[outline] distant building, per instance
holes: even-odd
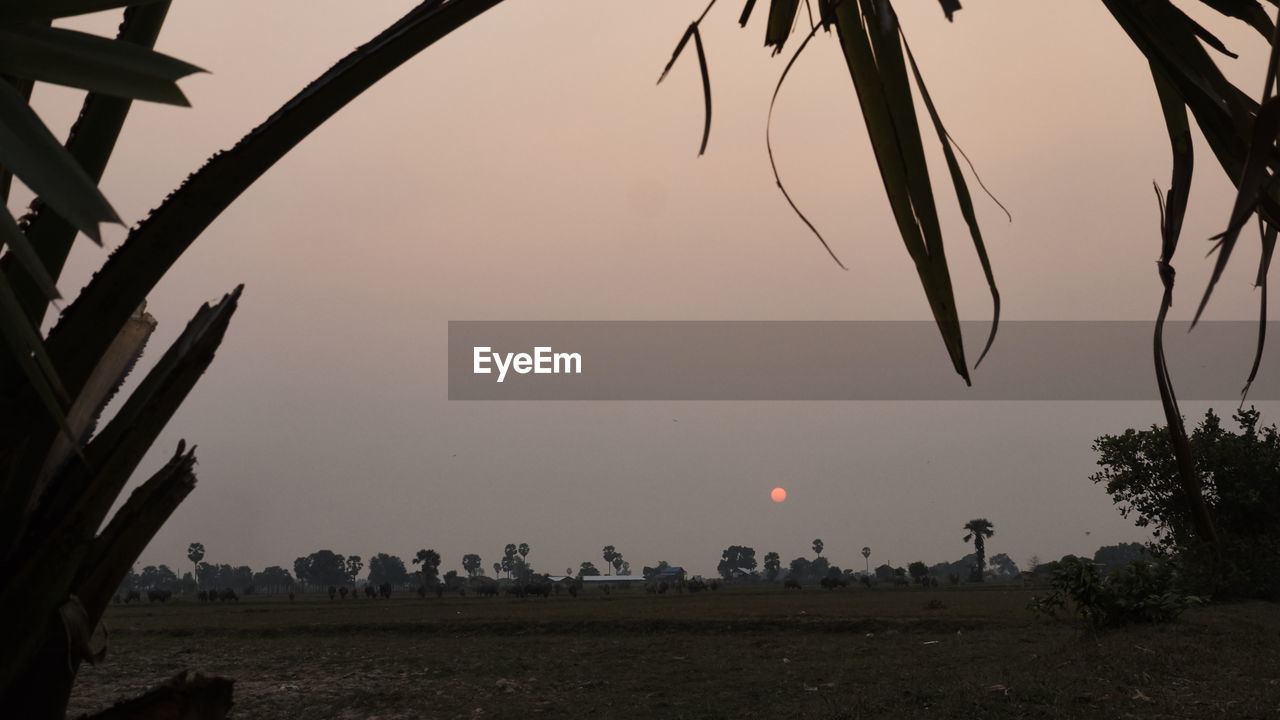
[[[584,576],[580,578],[584,585],[608,584],[619,583],[643,583],[645,579],[641,576],[629,575],[615,575],[611,576]]]
[[[670,583],[680,582],[686,580],[686,572],[683,567],[675,566],[667,566],[652,576],[652,581],[656,583],[664,581]]]

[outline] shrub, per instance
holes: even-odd
[[[1280,599],[1280,493],[1280,432],[1274,424],[1262,427],[1260,413],[1252,408],[1238,411],[1232,416],[1239,431],[1228,430],[1212,409],[1190,436],[1190,445],[1210,516],[1218,535],[1216,545],[1207,547],[1199,540],[1193,524],[1191,506],[1181,485],[1167,429],[1159,426],[1100,437],[1094,444],[1102,470],[1090,477],[1096,483],[1103,483],[1124,518],[1132,518],[1137,526],[1152,528],[1151,549],[1158,554],[1178,556],[1184,586],[1217,598],[1239,598]]]
[[[1051,591],[1046,597],[1034,597],[1029,607],[1037,613],[1055,617],[1069,605],[1082,622],[1096,629],[1136,623],[1157,623],[1174,621],[1187,607],[1203,603],[1200,598],[1181,592],[1178,587],[1178,574],[1175,562],[1168,559],[1138,560],[1103,575],[1099,564],[1070,555],[1063,558],[1054,570],[1050,581]]]

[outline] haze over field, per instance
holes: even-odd
[[[199,483],[139,561],[182,569],[188,542],[204,542],[211,563],[282,565],[323,547],[345,554],[441,552],[445,571],[474,551],[490,566],[507,542],[529,542],[534,569],[558,573],[615,545],[636,569],[665,560],[710,575],[723,547],[741,543],[790,560],[821,536],[832,563],[859,569],[861,546],[871,546],[873,564],[953,561],[968,552],[961,526],[972,517],[989,517],[997,528],[987,552],[1049,558],[1143,537],[1089,481],[1096,436],[1164,422],[1158,403],[902,402],[586,402],[466,403],[446,400],[446,323],[450,320],[927,320],[928,308],[891,217],[835,38],[818,36],[783,86],[774,118],[774,152],[788,190],[851,269],[839,270],[775,189],[763,143],[767,104],[791,49],[772,59],[762,47],[763,14],[741,31],[734,4],[713,8],[704,25],[715,112],[707,155],[695,158],[703,114],[696,61],[683,56],[660,88],[653,83],[700,3],[506,2],[415,59],[347,108],[262,179],[196,243],[151,297],[149,309],[161,323],[134,381],[176,335],[197,305],[244,282],[248,288],[218,358],[141,467],[145,477],[182,437],[199,445]],[[899,7],[904,27],[943,119],[1015,221],[984,198],[976,200],[1008,319],[1148,320],[1159,301],[1157,212],[1150,181],[1167,184],[1170,160],[1146,64],[1099,3],[967,7],[948,24],[934,2]],[[413,2],[176,2],[158,48],[212,71],[181,82],[194,108],[136,107],[102,187],[125,219],[136,222],[212,152],[228,147],[335,60],[402,14]],[[1223,229],[1232,189],[1203,145],[1178,267],[1174,317],[1188,320],[1209,273],[1198,241]],[[943,191],[941,205],[962,318],[986,320],[991,302],[961,219]],[[1208,319],[1253,319],[1257,246],[1246,237],[1209,307]],[[1243,27],[1220,35],[1242,57],[1227,68],[1244,89],[1261,87],[1264,44]],[[79,107],[76,93],[41,86],[35,102],[51,125],[65,129]],[[84,243],[61,287],[71,296],[105,252]],[[1251,357],[1243,355],[1223,372],[1245,377]],[[1206,405],[1188,402],[1182,410],[1194,423]],[[939,341],[936,373],[952,373]],[[1257,403],[1270,424],[1280,403]],[[789,492],[785,504],[769,501],[775,485]],[[1229,416],[1234,398],[1214,405]],[[1273,347],[1262,372],[1276,368]]]

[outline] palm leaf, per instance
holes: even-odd
[[[772,47],[774,54],[780,53],[787,38],[790,34],[799,10],[800,0],[772,0],[768,16],[765,43],[765,47]]]
[[[1274,31],[1273,24],[1263,8],[1256,0],[1200,0],[1206,5],[1226,16],[1241,20],[1255,29],[1265,38],[1269,39]]]
[[[79,116],[72,127],[65,145],[68,152],[94,182],[100,182],[133,102],[128,98],[90,93],[85,97]],[[77,236],[77,229],[42,202],[36,202],[27,216],[23,218],[25,234],[38,255],[41,265],[50,277],[58,277]],[[169,0],[126,10],[116,40],[147,48],[154,46],[170,6]],[[49,305],[49,296],[33,279],[30,268],[17,268],[10,262],[0,261],[0,268],[7,274],[32,325],[40,326]]]
[[[184,106],[190,105],[175,81],[202,69],[195,66],[137,45],[61,28],[12,25],[0,27],[0,73],[78,88],[105,94]]]
[[[826,3],[822,17],[833,19],[854,84],[882,179],[902,240],[915,265],[936,323],[956,372],[970,384],[957,312],[919,127],[917,122],[898,29],[897,18],[887,0],[862,0],[855,2]]]
[[[1257,278],[1255,283],[1260,289],[1260,304],[1258,330],[1255,355],[1247,381],[1241,392],[1241,408],[1259,371],[1265,345],[1268,311],[1268,283],[1269,269],[1276,245],[1277,237],[1277,227],[1259,220],[1262,247]]]
[[[58,142],[31,109],[23,97],[8,82],[0,82],[0,163],[26,184],[28,188],[79,230],[100,244],[99,222],[119,222],[118,216],[98,190],[94,182]]]
[[[963,218],[969,228],[972,240],[991,293],[993,304],[993,320],[987,340],[975,366],[979,365],[992,346],[998,330],[1000,313],[1000,297],[966,181],[952,148],[953,141],[943,125],[925,84],[904,34],[902,41],[918,88],[941,144]]]
[[[25,317],[9,283],[0,274],[0,335],[9,351],[9,356],[15,360],[40,403],[63,434],[74,440],[74,436],[68,424],[64,410],[70,403],[67,392],[54,370],[46,349],[39,335]]]
[[[31,279],[44,298],[55,299],[60,297],[54,281],[47,271],[34,247],[5,208],[0,214],[0,248],[8,247],[16,261]]]
[[[1136,3],[1131,0],[1103,0],[1104,4],[1145,57],[1169,82],[1193,116],[1222,167],[1233,180],[1241,177],[1247,152],[1252,117],[1257,113],[1258,103],[1228,81],[1200,43],[1195,24],[1180,10],[1166,0]]]
[[[1277,79],[1280,74],[1280,25],[1274,37],[1266,74],[1263,97],[1253,122],[1252,135],[1237,182],[1237,193],[1226,230],[1213,239],[1218,240],[1218,256],[1205,292],[1195,315],[1197,321],[1206,306],[1215,285],[1221,278],[1240,232],[1251,216],[1256,212],[1268,217],[1272,225],[1280,220],[1274,211],[1268,213],[1266,201],[1274,201],[1277,192],[1272,170],[1274,163],[1277,136],[1280,132],[1280,96],[1275,95]],[[1264,275],[1267,264],[1259,269]],[[1264,232],[1264,250],[1267,241]]]

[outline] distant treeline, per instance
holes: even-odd
[[[481,557],[470,553],[463,556],[463,573],[451,570],[439,576],[440,556],[434,550],[420,550],[411,562],[416,568],[411,571],[400,557],[380,552],[369,559],[367,576],[358,577],[366,566],[360,555],[344,556],[324,549],[295,560],[293,572],[278,565],[255,572],[248,566],[199,562],[180,576],[167,565],[147,566],[140,572],[128,571],[119,592],[161,590],[193,595],[202,590],[233,589],[245,594],[326,591],[330,587],[388,586],[398,589],[458,587],[465,578],[483,578]],[[766,554],[763,569],[758,571],[753,547],[732,546],[724,551],[718,570],[724,580],[741,582],[794,580],[803,583],[816,583],[828,578],[895,584],[917,583],[952,584],[970,580],[978,561],[976,553],[970,553],[955,561],[926,565],[921,560],[897,567],[884,562],[868,571],[841,568],[820,555],[814,558],[797,557],[784,569],[775,552]],[[1099,547],[1092,560],[1107,569],[1123,566],[1143,556],[1144,548],[1137,542]],[[513,556],[495,564],[493,575],[529,583],[536,575],[526,560],[529,546],[522,544]],[[1022,570],[1006,553],[999,553],[986,559],[984,579],[995,581],[1018,580]],[[665,560],[642,570],[646,580],[673,566]],[[1046,574],[1053,563],[1028,562],[1030,572]],[[576,575],[599,575],[592,563],[583,562]],[[815,541],[815,549],[821,549],[820,541]]]

